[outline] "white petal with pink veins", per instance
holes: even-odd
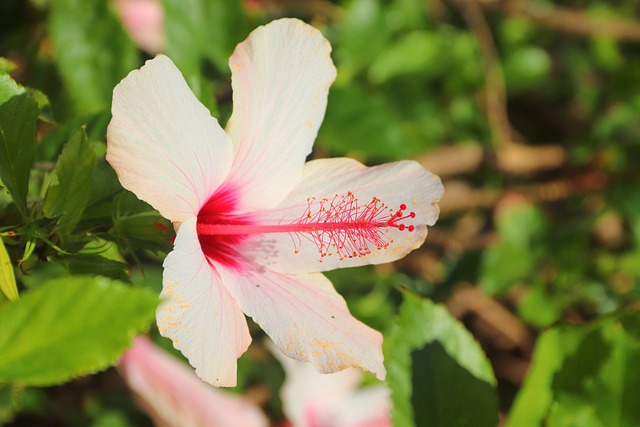
[[[251,271],[248,265],[246,270],[219,269],[223,282],[245,313],[253,318],[271,338],[279,349],[288,357],[311,362],[320,373],[334,373],[349,367],[361,367],[372,372],[380,379],[384,379],[386,372],[383,364],[382,345],[382,335],[356,319],[351,315],[343,298],[337,293],[328,279],[321,274],[309,274],[293,276],[277,273],[256,266]]]
[[[162,335],[173,340],[174,346],[186,356],[200,378],[214,386],[236,386],[237,359],[249,346],[251,339],[245,317],[232,297],[222,284],[219,274],[209,263],[202,252],[196,232],[196,219],[192,218],[182,224],[177,235],[174,249],[164,261],[163,289],[161,296],[164,300],[157,312],[157,321],[159,330]]]
[[[314,160],[307,163],[301,181],[278,207],[254,217],[256,222],[262,224],[277,224],[282,231],[258,234],[247,241],[246,248],[251,257],[269,269],[293,274],[324,271],[337,268],[376,264],[397,260],[421,245],[427,236],[427,226],[435,223],[439,214],[438,203],[444,192],[440,179],[412,161],[403,161],[371,167],[367,167],[352,159],[338,158]],[[259,252],[259,248],[276,248],[277,250]]]
[[[337,73],[330,57],[331,46],[318,30],[296,19],[281,19],[254,30],[246,40],[238,45],[229,61],[232,74],[233,98],[233,114],[226,128],[235,146],[235,157],[230,179],[231,183],[242,188],[242,198],[239,209],[246,211],[273,207],[284,198],[300,177],[305,159],[310,152],[325,113],[329,88]]]
[[[139,70],[133,71],[117,85],[114,91],[112,110],[113,117],[107,130],[107,159],[116,172],[122,185],[155,208],[167,219],[180,223],[195,215],[229,173],[232,160],[232,146],[228,137],[206,108],[195,97],[177,68],[169,58],[161,55],[149,61]]]

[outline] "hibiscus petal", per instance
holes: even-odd
[[[223,392],[209,386],[201,381],[186,364],[180,362],[174,357],[163,351],[146,338],[141,336],[136,338],[133,347],[124,354],[119,364],[119,371],[146,411],[156,424],[169,427],[198,427],[205,426],[228,427],[267,427],[269,422],[258,406],[240,397]]]
[[[157,310],[157,323],[161,335],[172,339],[175,347],[186,356],[200,378],[214,386],[236,386],[237,359],[249,346],[251,339],[245,317],[234,300],[221,283],[219,274],[209,263],[202,252],[196,232],[196,219],[192,218],[183,223],[177,234],[174,250],[165,258],[164,265],[163,290],[161,294],[165,301]]]
[[[344,158],[314,160],[307,163],[301,181],[279,206],[255,219],[260,224],[307,224],[314,232],[269,233],[258,235],[247,240],[245,251],[257,262],[272,270],[294,274],[331,270],[336,268],[349,267],[389,262],[401,258],[421,245],[427,236],[427,226],[435,223],[439,214],[438,203],[444,192],[440,179],[413,161],[402,161],[368,168],[355,160]],[[404,230],[391,226],[371,229],[357,228],[354,220],[360,216],[366,217],[367,207],[375,198],[380,200],[375,209],[388,206],[378,214],[379,221],[390,217],[403,205],[407,205],[402,214],[408,218],[397,221],[396,225],[404,225]],[[336,221],[344,223],[344,229],[322,231],[322,221]],[[267,251],[263,248],[276,248]],[[323,198],[322,212],[319,216]]]
[[[372,372],[380,379],[384,379],[386,372],[383,364],[382,345],[382,335],[356,319],[351,315],[343,298],[337,293],[328,279],[321,274],[312,274],[292,276],[270,271],[257,266],[248,265],[242,270],[231,270],[223,267],[219,270],[224,284],[245,313],[253,318],[271,338],[279,349],[289,357],[299,360],[310,361],[320,373],[334,373],[349,367],[361,367]]]
[[[196,98],[190,90],[183,77],[170,59],[161,55],[149,61],[139,70],[133,71],[117,85],[114,91],[112,110],[113,117],[107,131],[107,159],[116,172],[122,185],[158,210],[165,218],[179,223],[195,215],[229,173],[232,161],[232,146],[228,137],[206,108]]]
[[[321,417],[325,424],[336,427],[387,427],[392,425],[390,414],[392,408],[389,389],[383,385],[375,385],[366,387],[357,391],[347,399],[345,399]]]
[[[273,207],[283,199],[299,178],[302,172],[305,159],[310,152],[325,112],[329,88],[337,73],[330,57],[331,46],[318,30],[296,19],[281,19],[254,30],[246,40],[238,45],[229,62],[232,73],[233,98],[234,108],[227,130],[235,146],[235,156],[230,181],[237,188],[242,188],[242,198],[239,208],[246,211]]]
[[[272,345],[271,351],[280,362],[285,372],[285,380],[282,386],[280,394],[282,402],[282,409],[287,418],[294,426],[318,425],[316,418],[332,413],[334,408],[341,406],[341,402],[348,400],[355,391],[362,378],[362,370],[351,368],[332,374],[319,374],[311,364],[286,357]]]

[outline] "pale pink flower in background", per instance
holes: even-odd
[[[391,409],[390,393],[388,388],[382,384],[359,388],[362,378],[362,372],[354,368],[350,368],[334,374],[322,375],[315,371],[309,363],[297,361],[283,356],[276,348],[271,350],[281,363],[285,372],[285,380],[281,389],[281,398],[284,414],[294,427],[387,427],[391,425],[390,413]]]
[[[136,45],[146,52],[151,54],[155,54],[163,51],[165,44],[164,19],[164,11],[162,5],[161,0],[114,0],[115,9],[120,17],[124,28]]]
[[[269,425],[267,418],[256,405],[240,397],[223,392],[202,382],[189,367],[163,351],[145,337],[137,337],[132,348],[124,353],[119,364],[120,373],[142,407],[158,426],[169,427],[265,427]]]
[[[247,350],[251,340],[244,313],[252,317],[288,357],[309,361],[323,374],[357,366],[369,370],[382,380],[386,376],[381,348],[382,335],[354,318],[341,297],[321,271],[396,260],[424,243],[428,226],[435,223],[443,190],[440,180],[411,160],[367,168],[354,160],[342,158],[306,161],[325,113],[328,91],[337,73],[330,57],[331,47],[318,30],[296,19],[280,19],[255,30],[238,46],[229,61],[232,74],[234,112],[224,131],[189,89],[183,77],[169,58],[160,55],[126,77],[114,90],[112,120],[108,129],[107,157],[123,185],[174,223],[177,231],[174,248],[164,261],[163,302],[157,312],[158,329],[187,357],[202,379],[217,386],[231,386],[236,384],[237,358]]]

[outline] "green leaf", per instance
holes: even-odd
[[[25,89],[17,84],[8,74],[2,73],[0,71],[0,105],[6,102],[13,97],[25,93]]]
[[[166,53],[176,64],[184,76],[191,89],[199,100],[209,109],[212,115],[219,117],[218,110],[214,95],[215,87],[211,80],[205,77],[206,65],[214,65],[218,74],[229,75],[228,59],[237,44],[246,37],[249,31],[243,20],[242,6],[240,0],[221,0],[217,1],[201,0],[162,0],[165,11]]]
[[[21,394],[21,390],[19,388],[12,385],[0,385],[0,425],[4,425],[4,423],[11,420],[16,410],[16,401],[20,398]]]
[[[32,95],[38,106],[39,112],[39,120],[50,124],[54,124],[55,122],[53,115],[49,98],[42,92],[36,89],[28,89],[29,93]]]
[[[423,427],[438,426],[454,427],[459,426],[495,426],[497,422],[497,399],[495,389],[496,380],[488,360],[469,332],[441,306],[405,292],[405,300],[396,324],[385,341],[384,349],[388,373],[387,381],[392,391],[393,410],[392,415],[394,427],[417,426]],[[478,404],[479,394],[483,403]]]
[[[532,46],[518,48],[510,55],[507,58],[504,65],[504,74],[508,91],[511,95],[519,93],[523,91],[532,89],[543,82],[550,72],[552,63],[549,54],[544,50],[540,48]]]
[[[512,408],[507,426],[511,427],[558,426],[589,426],[628,427],[640,425],[640,407],[637,403],[637,397],[640,392],[640,344],[638,333],[640,313],[626,313],[617,318],[608,318],[585,327],[568,326],[555,328],[546,332],[539,338],[530,369],[524,384]]]
[[[480,277],[480,283],[484,291],[492,295],[502,294],[506,292],[516,283],[528,277],[532,272],[537,263],[540,249],[536,244],[545,233],[547,225],[546,219],[538,207],[532,204],[525,204],[512,207],[501,212],[497,219],[497,226],[500,236],[500,242],[486,250],[482,262],[482,269]]]
[[[168,244],[174,233],[172,225],[155,211],[145,212],[118,218],[114,221],[114,227],[109,231],[113,236],[135,242],[138,247],[145,247],[152,248],[161,247]]]
[[[111,117],[110,112],[100,112],[93,115],[77,117],[68,121],[47,134],[43,138],[36,151],[36,161],[40,161],[47,162],[54,161],[59,154],[63,146],[83,125],[87,134],[91,141],[106,141],[106,130]]]
[[[376,83],[383,83],[395,77],[418,72],[435,72],[442,67],[442,61],[440,60],[442,47],[441,43],[442,37],[435,33],[424,31],[414,31],[404,36],[392,45],[380,53],[373,62],[369,70],[369,78]]]
[[[12,263],[2,239],[0,239],[0,291],[11,301],[16,301],[19,297]]]
[[[96,254],[76,254],[68,256],[64,256],[54,259],[66,268],[72,275],[98,275],[124,282],[130,282],[127,272],[128,268],[127,264],[118,261],[112,260]]]
[[[382,94],[367,92],[353,85],[346,87],[334,87],[331,92],[325,119],[319,131],[318,144],[325,148],[330,149],[335,155],[347,155],[353,157],[365,157],[370,159],[397,160],[407,157],[418,152],[419,148],[412,145],[397,114]]]
[[[341,15],[342,29],[339,34],[339,41],[336,45],[336,55],[341,65],[338,80],[345,84],[349,84],[362,68],[366,68],[375,60],[386,44],[392,33],[386,21],[383,7],[378,0],[353,0],[345,2],[344,11]]]
[[[68,141],[58,159],[55,170],[58,178],[58,184],[50,186],[45,194],[44,212],[47,217],[62,215],[58,224],[57,228],[61,236],[69,235],[79,221],[88,202],[91,192],[91,181],[95,160],[95,152],[83,128]]]
[[[494,426],[497,420],[497,401],[494,386],[476,377],[457,363],[455,359],[448,354],[440,342],[436,341],[412,353],[412,394],[411,401],[414,412],[415,426],[455,426],[459,427]]]
[[[51,3],[51,13],[49,17],[49,28],[53,44],[56,51],[57,64],[64,82],[76,104],[77,110],[85,114],[107,108],[110,104],[113,88],[127,73],[139,65],[139,53],[111,10],[106,0],[85,1],[81,0],[57,0]]]
[[[542,283],[531,283],[531,285],[519,304],[518,309],[519,316],[527,323],[538,328],[547,327],[559,320],[562,314],[562,308],[557,300],[550,293]]]
[[[27,212],[26,200],[28,189],[30,170],[33,163],[37,143],[36,136],[36,124],[39,113],[38,106],[32,95],[19,86],[7,75],[0,74],[0,179],[11,195],[20,213],[25,217]]]
[[[99,277],[70,276],[51,280],[36,289],[24,294],[20,300],[12,304],[5,304],[0,309],[0,383],[14,383],[41,386],[59,384],[77,376],[97,372],[115,363],[122,352],[130,346],[134,336],[146,330],[153,319],[158,298],[146,290],[128,287],[120,283]]]
[[[14,71],[18,68],[18,65],[14,62],[4,57],[0,57],[0,73],[4,74],[8,74]]]
[[[247,35],[248,30],[243,24],[243,16],[240,0],[222,0],[213,2],[206,0],[162,0],[165,12],[166,52],[189,81],[191,77],[199,75],[202,58],[207,58],[215,64],[220,72],[229,74],[228,59],[236,45]]]

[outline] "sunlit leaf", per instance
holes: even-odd
[[[90,374],[106,368],[116,362],[118,357],[131,343],[134,336],[148,328],[153,318],[158,301],[156,296],[146,290],[129,287],[105,278],[72,276],[52,280],[25,294],[17,302],[0,306],[0,383],[12,382],[21,384],[42,386],[62,383],[76,376]]]
[[[609,318],[584,327],[569,326],[554,328],[544,333],[538,341],[531,366],[524,385],[518,395],[510,414],[507,427],[559,426],[592,426],[631,427],[640,424],[640,407],[637,403],[637,397],[640,390],[640,367],[637,362],[640,357],[640,342],[638,332],[640,313],[628,313],[616,318]]]
[[[11,301],[17,300],[19,296],[12,263],[2,239],[0,239],[0,291]]]
[[[497,398],[495,388],[496,381],[491,367],[481,348],[464,326],[452,317],[444,307],[405,292],[405,300],[396,323],[385,343],[385,359],[388,372],[387,380],[392,392],[393,407],[392,416],[394,426],[445,427],[461,426],[494,427],[497,422]]]
[[[4,57],[0,57],[0,73],[7,74],[8,74],[14,71],[18,67],[16,63]]]

